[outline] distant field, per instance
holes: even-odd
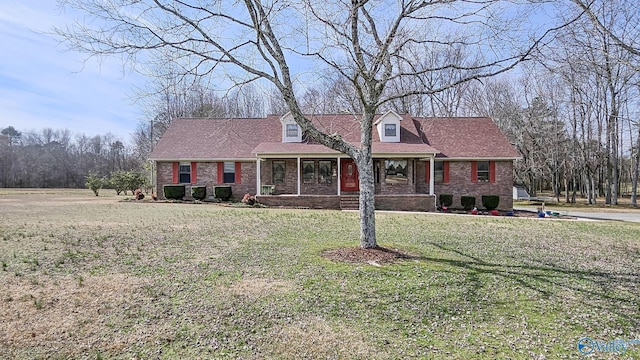
[[[356,212],[221,207],[217,205],[123,202],[109,189],[96,198],[89,190],[0,190],[0,359],[189,359],[271,359],[392,359],[413,358],[456,359],[541,359],[580,358],[577,343],[583,337],[604,341],[640,339],[640,224],[422,214],[377,214],[379,244],[412,253],[413,259],[382,266],[336,263],[321,257],[326,249],[357,245],[359,232]],[[624,358],[640,360],[640,343],[624,347]],[[612,354],[596,350],[594,358],[612,358]]]

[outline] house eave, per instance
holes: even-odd
[[[434,160],[439,161],[475,161],[479,160],[490,161],[512,161],[520,159],[522,159],[522,157],[485,157],[479,156],[477,157],[445,157],[437,158]]]
[[[256,158],[315,158],[330,157],[349,158],[348,155],[335,151],[331,152],[315,153],[256,153]],[[372,152],[372,158],[428,158],[433,157],[437,154],[436,152],[420,153],[408,153],[404,152],[384,153],[380,153]]]
[[[257,159],[254,157],[248,158],[148,158],[148,160],[158,162],[253,162]]]

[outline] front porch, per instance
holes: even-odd
[[[256,195],[290,195],[299,196],[320,195],[334,196],[357,195],[359,191],[359,171],[353,160],[342,155],[333,158],[316,154],[293,158],[283,156],[279,157],[264,158],[258,157],[256,163]],[[429,156],[425,158],[393,157],[374,157],[373,162],[374,189],[375,195],[434,195],[433,156]],[[424,175],[425,170],[431,174]]]
[[[339,153],[336,157],[330,157],[323,154],[304,154],[307,156],[288,157],[284,155],[277,157],[258,156],[256,178],[256,200],[268,206],[277,207],[355,210],[359,210],[359,172],[353,160]],[[425,158],[394,158],[382,157],[374,158],[375,206],[376,210],[436,211],[436,197],[433,191],[433,182],[428,183],[426,187],[417,185],[418,177],[416,170],[418,163],[425,163]],[[433,156],[429,156],[426,162],[433,161]]]
[[[303,208],[318,209],[331,209],[354,210],[358,210],[358,195],[256,195],[257,202],[273,207]],[[393,195],[375,195],[375,209],[380,210],[421,211],[426,212],[435,211],[436,207],[436,199],[435,195],[423,194],[395,194]]]

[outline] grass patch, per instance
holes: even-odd
[[[90,192],[2,191],[0,199],[0,233],[4,234],[0,243],[0,281],[4,286],[0,310],[0,358],[230,358],[260,359],[337,358],[352,359],[442,358],[517,359],[578,357],[576,342],[584,336],[605,341],[640,338],[638,312],[640,301],[640,224],[614,222],[544,221],[512,218],[379,213],[376,218],[379,244],[412,255],[394,263],[373,265],[336,262],[322,256],[328,250],[356,246],[359,234],[357,214],[329,211],[234,208],[211,205],[118,202],[119,196],[94,197]],[[640,344],[627,349],[625,358],[640,358]]]

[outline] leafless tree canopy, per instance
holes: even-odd
[[[548,35],[567,24],[532,26],[523,19],[535,12],[540,3],[536,1],[515,3],[511,1],[481,0],[324,1],[292,0],[274,1],[246,0],[242,2],[167,0],[59,0],[62,6],[78,9],[87,15],[84,20],[57,31],[70,48],[93,56],[116,55],[141,67],[161,68],[161,64],[170,61],[179,76],[212,77],[219,83],[233,87],[259,80],[271,83],[280,93],[288,109],[306,134],[315,141],[351,156],[360,170],[361,246],[366,247],[376,246],[373,212],[374,208],[371,148],[372,121],[378,110],[410,96],[431,95],[453,90],[472,80],[490,77],[513,68],[549,39]],[[362,138],[359,145],[348,144],[339,135],[323,133],[314,127],[303,113],[318,110],[320,97],[314,90],[329,73],[336,84],[356,95],[343,97],[345,111],[359,111]],[[444,105],[455,109],[454,93],[430,104],[431,110],[440,112]]]

